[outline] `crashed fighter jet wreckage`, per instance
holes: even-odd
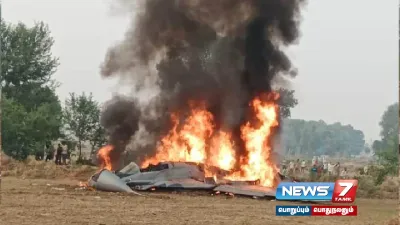
[[[130,10],[134,27],[130,25],[123,40],[109,48],[101,66],[101,75],[105,78],[118,78],[118,90],[131,90],[126,93],[117,94],[104,104],[99,121],[105,130],[108,145],[99,150],[101,170],[90,178],[89,185],[99,190],[130,192],[158,189],[177,190],[198,190],[261,197],[275,197],[275,186],[286,178],[280,176],[275,154],[280,147],[283,120],[290,107],[282,107],[288,96],[285,90],[290,91],[290,80],[297,75],[297,70],[283,49],[298,42],[301,14],[305,0],[233,1],[216,1],[212,5],[202,1],[179,0],[173,1],[156,0],[134,5],[141,13],[136,14],[137,10]],[[125,151],[133,151],[131,156],[140,166],[131,163],[129,167],[118,171],[112,164],[117,164]],[[135,143],[137,139],[143,139],[143,143]],[[130,9],[132,4],[121,5]],[[226,2],[233,3],[226,8]]]
[[[140,169],[137,164],[132,162],[122,169],[116,172],[105,169],[101,170],[90,178],[88,184],[97,190],[115,192],[125,192],[139,194],[133,190],[139,191],[162,190],[169,190],[173,191],[182,190],[200,190],[218,193],[223,193],[247,196],[255,198],[275,199],[275,189],[259,185],[257,181],[232,181],[224,179],[218,179],[218,176],[210,177],[206,177],[204,172],[203,165],[189,162],[165,162],[154,165],[150,165],[146,168]],[[218,174],[222,177],[228,172],[215,167],[214,170],[218,170]],[[293,181],[280,174],[279,174],[281,181]]]

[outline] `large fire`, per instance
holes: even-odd
[[[180,121],[178,112],[171,114],[171,120],[174,125],[168,134],[162,138],[156,150],[155,156],[146,159],[141,166],[143,167],[165,161],[177,161],[201,163],[205,165],[206,175],[213,176],[214,174],[207,170],[207,166],[214,166],[231,172],[231,174],[225,178],[231,180],[259,180],[261,185],[270,187],[274,186],[278,170],[271,158],[272,148],[270,141],[273,128],[278,126],[278,118],[279,108],[277,104],[278,94],[273,93],[268,95],[267,101],[263,101],[262,98],[255,98],[250,104],[258,121],[257,125],[248,122],[241,127],[241,137],[245,144],[246,157],[242,157],[239,160],[240,170],[235,169],[236,162],[235,151],[235,145],[229,131],[216,130],[212,114],[206,110],[205,105],[199,104],[192,104],[190,115],[184,121]],[[112,146],[108,145],[99,150],[98,156],[103,160],[102,168],[112,170],[109,154],[112,150]]]

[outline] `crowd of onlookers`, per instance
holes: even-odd
[[[327,174],[331,176],[336,176],[342,178],[348,178],[348,172],[346,167],[341,167],[340,162],[335,163],[331,163],[324,157],[321,158],[317,157],[313,157],[312,161],[300,160],[301,159],[293,160],[283,160],[281,164],[281,174],[289,176],[300,176],[305,174],[309,174],[313,177],[318,178],[322,176]],[[366,166],[364,169],[364,173],[367,173],[368,168]]]
[[[71,163],[71,152],[69,148],[68,147],[67,143],[63,142],[59,142],[55,148],[52,143],[46,143],[44,151],[37,152],[36,157],[35,155],[36,160],[45,160],[45,162],[52,161],[54,161],[56,165],[66,165]]]

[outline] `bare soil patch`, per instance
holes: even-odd
[[[275,217],[275,205],[284,203],[273,201],[259,200],[237,197],[209,196],[194,194],[150,193],[143,197],[117,193],[109,193],[85,190],[80,190],[77,185],[79,181],[71,179],[56,180],[52,179],[25,179],[14,177],[4,177],[1,186],[2,192],[0,210],[0,224],[40,224],[47,225],[60,224],[103,224],[107,225],[116,224],[163,224],[167,225],[188,224],[192,225],[215,224],[261,225],[270,224],[298,224],[323,225],[338,224],[355,225],[398,224],[398,200],[358,199],[356,203],[359,207],[359,216],[355,217]]]

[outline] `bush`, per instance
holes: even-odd
[[[358,176],[353,178],[358,180],[358,187],[357,196],[360,197],[369,198],[373,198],[377,197],[378,194],[379,186],[375,185],[373,177],[368,175],[361,175],[363,176]]]
[[[380,186],[380,190],[383,191],[394,193],[398,193],[399,191],[399,178],[397,177],[387,177],[382,183]]]

